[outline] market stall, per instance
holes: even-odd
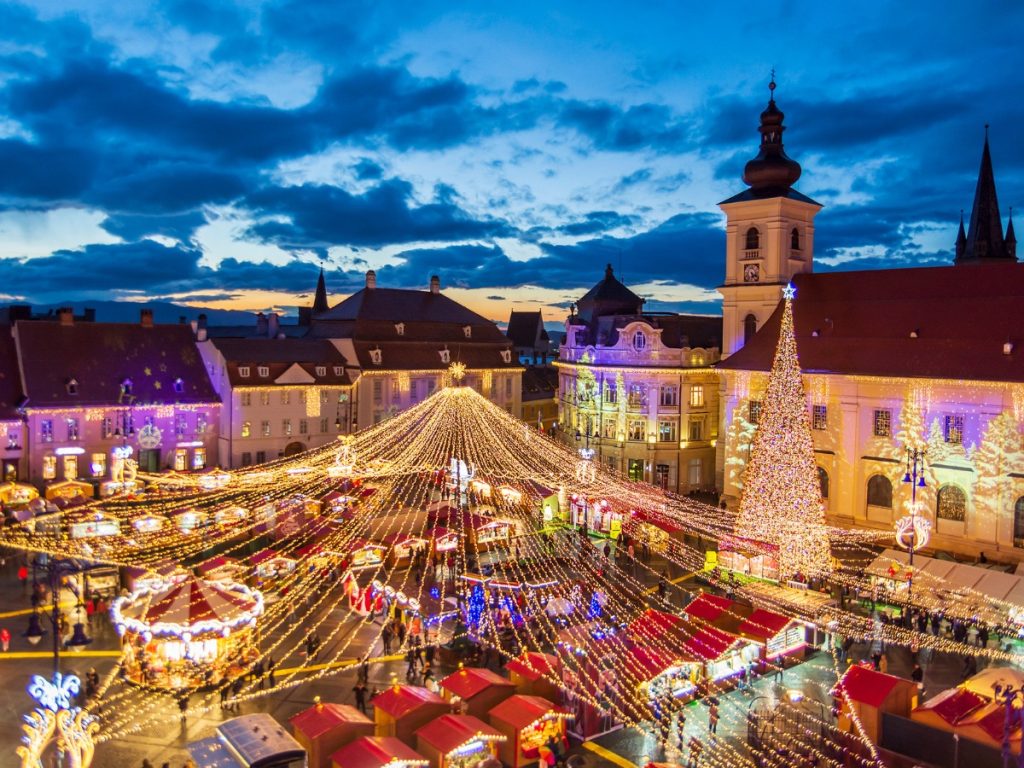
[[[990,700],[972,691],[959,687],[955,687],[944,691],[913,708],[910,713],[911,720],[926,724],[932,727],[951,732],[956,730],[958,725],[971,714],[985,707]]]
[[[621,511],[614,508],[608,500],[589,497],[582,494],[571,494],[570,499],[569,519],[572,525],[585,529],[591,533],[617,539],[621,533],[624,517]]]
[[[126,588],[131,592],[145,588],[153,589],[168,583],[175,583],[183,580],[188,576],[188,572],[179,564],[170,560],[166,560],[148,567],[129,566],[122,568],[122,577]]]
[[[450,712],[451,708],[448,702],[426,688],[417,686],[395,684],[372,699],[377,737],[395,737],[406,743],[412,743],[416,731],[421,727],[441,716]]]
[[[216,727],[215,735],[201,740],[189,743],[187,747],[191,761],[198,768],[290,768],[306,765],[306,753],[299,743],[271,716],[265,713],[257,713],[237,717],[224,721]]]
[[[124,480],[109,480],[101,482],[99,486],[99,494],[100,498],[107,498],[118,495],[128,495],[141,493],[145,487],[144,480],[129,478]]]
[[[347,549],[349,560],[349,565],[351,569],[372,568],[377,567],[384,563],[389,548],[383,544],[363,539],[356,539],[348,544]]]
[[[462,667],[455,672],[442,679],[440,685],[442,697],[454,706],[458,706],[462,713],[484,718],[492,707],[513,695],[516,689],[511,681],[486,668]]]
[[[0,485],[0,501],[7,507],[22,505],[27,504],[33,500],[39,498],[38,490],[33,486],[23,483],[10,482]]]
[[[67,530],[72,539],[116,536],[121,533],[120,519],[96,509],[85,509],[80,511],[66,512],[65,516],[68,526]]]
[[[330,768],[332,755],[345,746],[362,737],[374,736],[374,722],[353,706],[331,703],[322,703],[317,696],[314,705],[292,716],[289,720],[294,738],[307,751],[309,768]]]
[[[384,537],[383,542],[388,548],[388,564],[393,567],[400,567],[409,566],[414,553],[420,549],[429,547],[430,543],[428,538],[410,533],[393,533]]]
[[[297,566],[297,560],[280,554],[277,550],[266,548],[249,557],[249,563],[254,569],[254,575],[261,580],[275,580],[283,577],[293,572]]]
[[[209,685],[247,673],[251,659],[258,653],[254,643],[253,631],[263,610],[263,595],[241,584],[208,582],[189,575],[180,581],[141,587],[127,596],[114,601],[111,610],[112,620],[122,638],[126,678],[133,682],[166,689],[177,689]]]
[[[332,768],[426,768],[431,762],[395,737],[361,737],[331,755]]]
[[[334,519],[341,521],[350,521],[354,516],[354,507],[358,500],[358,496],[354,495],[355,491],[350,493],[339,490],[334,490],[321,497],[321,510],[322,514],[327,515]]]
[[[449,553],[453,553],[458,550],[460,537],[458,533],[454,532],[443,526],[437,526],[427,530],[424,535],[432,544],[435,555],[445,556]]]
[[[490,724],[505,736],[506,740],[498,745],[498,756],[506,767],[517,768],[536,763],[541,759],[542,753],[554,745],[560,754],[567,750],[566,720],[570,715],[547,699],[537,696],[513,695],[490,710],[488,717]]]
[[[205,561],[197,566],[197,571],[200,577],[209,581],[228,582],[244,579],[247,569],[235,558],[227,556],[218,556]]]
[[[1019,719],[1009,725],[1009,732],[1005,731],[1008,727],[1006,706],[998,702],[990,702],[960,719],[954,732],[961,737],[971,739],[986,745],[993,749],[1001,749],[1006,741],[1011,755],[1018,757],[1021,753],[1022,730]]]
[[[532,651],[528,651],[511,660],[505,665],[518,694],[538,696],[558,701],[562,692],[557,682],[561,677],[560,660],[556,655]]]
[[[186,534],[191,533],[205,524],[208,518],[207,513],[193,508],[181,508],[169,512],[168,516],[181,532]]]
[[[741,637],[752,640],[759,645],[763,658],[769,661],[800,655],[808,648],[807,635],[807,625],[802,621],[762,609],[756,609],[738,626],[738,632]]]
[[[151,513],[144,513],[135,517],[131,521],[131,525],[135,532],[140,534],[153,533],[162,530],[168,522],[165,517]]]
[[[429,760],[430,768],[476,768],[489,759],[497,756],[497,745],[505,741],[505,736],[493,727],[474,716],[448,714],[435,719],[416,731],[417,751]]]
[[[63,499],[68,500],[74,499],[80,497],[84,499],[93,499],[95,492],[94,487],[89,483],[69,479],[51,483],[46,486],[44,495],[47,500]]]
[[[697,694],[697,684],[702,674],[702,663],[697,659],[680,657],[668,651],[643,645],[636,645],[623,653],[620,658],[623,670],[640,692],[652,703],[668,697],[679,699],[687,699]]]
[[[726,536],[721,540],[717,554],[717,567],[754,578],[776,582],[779,578],[778,557],[766,544],[746,540],[735,536]]]
[[[906,718],[911,716],[911,710],[917,705],[918,687],[913,681],[873,670],[868,666],[854,664],[849,667],[837,684],[834,693],[840,701],[840,710],[837,721],[838,729],[846,733],[861,733],[877,745],[880,738],[884,713],[890,713]]]
[[[251,516],[250,511],[243,507],[235,505],[229,505],[215,510],[213,516],[214,524],[221,528],[226,528],[243,524],[249,520]]]

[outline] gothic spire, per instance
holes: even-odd
[[[976,190],[964,248],[961,254],[958,249],[956,262],[989,262],[995,260],[1003,260],[1016,259],[1007,250],[1002,228],[988,139],[988,127],[986,124],[986,133]]]
[[[326,312],[329,308],[324,273],[323,268],[321,267],[316,289],[314,301],[312,309],[313,314],[317,314],[322,312]]]
[[[1012,217],[1013,209],[1011,205],[1009,212],[1009,219],[1005,239],[1006,248],[1009,256],[1014,259],[1016,259],[1016,240]]]
[[[964,224],[964,213],[962,208],[960,214],[960,220],[958,233],[956,241],[956,253],[955,260],[958,261],[963,260],[965,251],[967,239]]]

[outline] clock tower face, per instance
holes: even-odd
[[[140,447],[147,450],[151,450],[159,447],[162,440],[162,434],[160,429],[153,425],[147,423],[139,432],[137,439]]]
[[[745,264],[743,271],[743,278],[745,283],[755,283],[759,281],[759,264]]]

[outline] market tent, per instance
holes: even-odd
[[[737,637],[711,626],[696,628],[684,638],[683,645],[684,653],[688,656],[706,661],[713,661],[718,659],[741,640]]]
[[[915,558],[915,567],[920,574],[925,574],[935,580],[945,581],[953,570],[957,565],[955,561],[947,560],[941,560],[930,558],[924,558],[924,562],[920,562]]]
[[[440,687],[454,696],[467,700],[472,698],[492,686],[506,686],[510,688],[514,685],[510,680],[497,674],[489,669],[465,667],[440,680]]]
[[[426,705],[446,705],[445,701],[438,695],[424,687],[405,685],[394,685],[373,698],[373,707],[397,719],[402,718],[417,709]]]
[[[946,578],[946,587],[950,589],[974,589],[985,574],[985,570],[962,564],[957,564]]]
[[[909,553],[902,550],[886,549],[868,565],[865,571],[865,575],[879,578],[892,579],[894,575],[893,570],[894,564],[898,564],[898,570],[902,570],[909,561]],[[927,559],[925,557],[916,558],[915,567],[922,567],[919,561]]]
[[[952,731],[959,721],[988,703],[985,698],[972,691],[959,687],[946,690],[913,709],[911,713],[912,720],[930,725],[941,730]]]
[[[561,713],[565,711],[549,700],[538,696],[522,695],[513,695],[490,710],[489,717],[492,721],[496,719],[508,724],[517,729],[525,728],[551,712]]]
[[[474,716],[449,714],[437,718],[416,731],[418,742],[427,744],[444,756],[473,741],[504,741],[505,737],[496,729]]]
[[[429,765],[429,760],[421,755],[396,737],[361,737],[335,752],[331,757],[332,763],[337,768],[410,768]]]
[[[796,619],[762,609],[756,609],[738,626],[738,631],[741,636],[763,643],[784,631],[794,623],[798,623]]]
[[[714,622],[727,612],[734,608],[736,602],[729,598],[708,593],[702,593],[683,608],[684,613],[694,618],[707,622]]]
[[[974,588],[978,591],[993,599],[1002,600],[1021,582],[1020,577],[1005,572],[987,569],[985,571],[977,584]]]
[[[259,551],[249,557],[249,560],[252,565],[257,565],[268,560],[274,559],[279,556],[278,551],[270,548],[267,548]]]
[[[677,627],[684,623],[684,617],[649,608],[628,623],[629,632],[643,639],[649,640]]]
[[[623,655],[621,660],[625,669],[634,680],[632,681],[636,684],[647,682],[659,676],[669,669],[680,664],[681,660],[666,651],[654,649],[638,645],[631,648]],[[693,658],[686,661],[693,661]]]
[[[962,685],[962,688],[990,699],[995,697],[994,687],[997,685],[1019,689],[1024,685],[1024,672],[1011,667],[988,667],[965,681]]]

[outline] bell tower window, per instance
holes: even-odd
[[[745,249],[749,251],[759,249],[760,245],[760,239],[759,232],[756,227],[751,227],[746,231],[745,242]]]
[[[744,345],[746,345],[753,337],[757,330],[757,318],[752,314],[748,314],[745,318],[743,323],[744,331]]]
[[[790,246],[792,251],[799,251],[801,247],[800,244],[800,236],[799,231],[795,226],[791,232],[791,242]]]

